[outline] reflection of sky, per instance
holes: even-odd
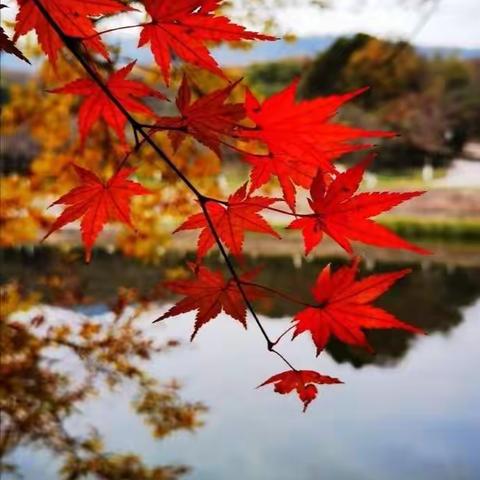
[[[480,477],[480,460],[476,448],[480,442],[480,425],[478,380],[480,320],[480,301],[464,311],[464,322],[448,335],[437,334],[418,338],[411,349],[396,368],[365,367],[359,371],[346,364],[338,365],[327,356],[315,359],[310,341],[306,335],[284,345],[290,357],[298,367],[312,368],[340,378],[347,384],[322,388],[319,398],[302,414],[300,401],[292,395],[281,397],[267,388],[255,390],[257,384],[283,368],[276,357],[266,352],[254,324],[246,334],[238,323],[226,317],[219,317],[203,328],[193,344],[158,357],[151,369],[164,379],[175,377],[185,383],[180,395],[186,400],[201,401],[210,407],[205,426],[193,434],[181,432],[155,443],[140,420],[128,411],[128,388],[90,404],[85,410],[88,421],[106,435],[108,449],[141,452],[150,464],[182,463],[193,467],[191,478],[204,480],[227,479],[336,479],[369,479],[472,480]],[[157,315],[152,314],[145,317],[146,327],[155,329],[160,339],[177,338],[188,339],[193,322],[192,314],[170,319],[165,323],[151,327],[148,322]],[[38,472],[44,472],[42,479],[49,480],[45,468],[54,466],[39,454],[26,459],[22,453],[22,463],[31,465],[26,479],[38,479]],[[268,329],[280,332],[287,321],[264,320]]]

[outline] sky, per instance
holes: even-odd
[[[411,34],[422,17],[432,6],[431,0],[422,5],[420,1],[408,0],[331,0],[331,8],[325,9],[310,7],[292,7],[279,10],[277,14],[278,22],[284,30],[301,36],[312,35],[336,35],[359,32],[360,31],[390,38],[410,38]],[[439,0],[438,5],[428,22],[415,38],[414,43],[426,46],[444,46],[464,48],[480,48],[480,0]]]
[[[329,0],[331,8],[323,9],[317,7],[299,6],[298,0],[284,0],[285,4],[297,5],[292,7],[277,8],[275,15],[282,34],[291,33],[301,36],[328,36],[363,32],[393,39],[411,39],[412,33],[420,20],[428,11],[435,0]],[[415,44],[426,46],[441,46],[461,48],[480,48],[480,0],[437,0],[437,7],[427,23],[413,40]],[[3,0],[3,3],[12,8],[2,9],[2,20],[12,19],[16,12],[16,2],[12,0]],[[121,34],[130,35],[139,35],[137,30],[125,30]],[[122,24],[131,24],[132,18],[124,18]],[[266,11],[259,11],[258,16],[263,17]],[[308,0],[303,0],[303,5],[308,4]]]

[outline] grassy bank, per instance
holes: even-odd
[[[452,241],[475,242],[480,242],[480,219],[437,219],[409,217],[391,217],[380,218],[379,223],[393,230],[403,237],[414,239],[437,240]]]

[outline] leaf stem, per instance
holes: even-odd
[[[265,290],[285,299],[293,303],[308,307],[317,307],[318,305],[311,304],[298,299],[283,292],[281,292],[273,288],[263,285],[251,282],[240,281],[245,286],[250,286]]]
[[[280,342],[281,339],[288,333],[293,329],[295,328],[295,325],[292,325],[287,329],[275,340],[274,345],[275,345]]]
[[[152,23],[150,22],[146,23],[144,23],[133,25],[124,26],[120,27],[116,27],[97,32],[91,35],[83,37],[74,37],[82,41],[89,40],[105,34],[114,32],[116,31],[129,29],[143,27],[148,25]]]

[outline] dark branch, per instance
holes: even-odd
[[[206,202],[211,200],[200,192],[196,187],[155,142],[144,128],[128,111],[110,90],[98,73],[88,62],[81,53],[78,47],[78,40],[67,35],[63,31],[49,13],[40,0],[32,0],[55,32],[57,33],[64,44],[70,51],[82,66],[86,72],[124,116],[133,129],[135,136],[137,149],[142,142],[148,143],[155,152],[183,182],[186,186],[197,198],[201,206],[213,236],[231,274],[234,281],[238,287],[244,301],[266,341],[268,350],[274,353],[278,356],[293,370],[296,370],[289,361],[280,353],[273,348],[275,344],[269,337],[258,317],[242,285],[242,283],[221,241],[206,207]],[[144,139],[139,141],[137,134]]]

